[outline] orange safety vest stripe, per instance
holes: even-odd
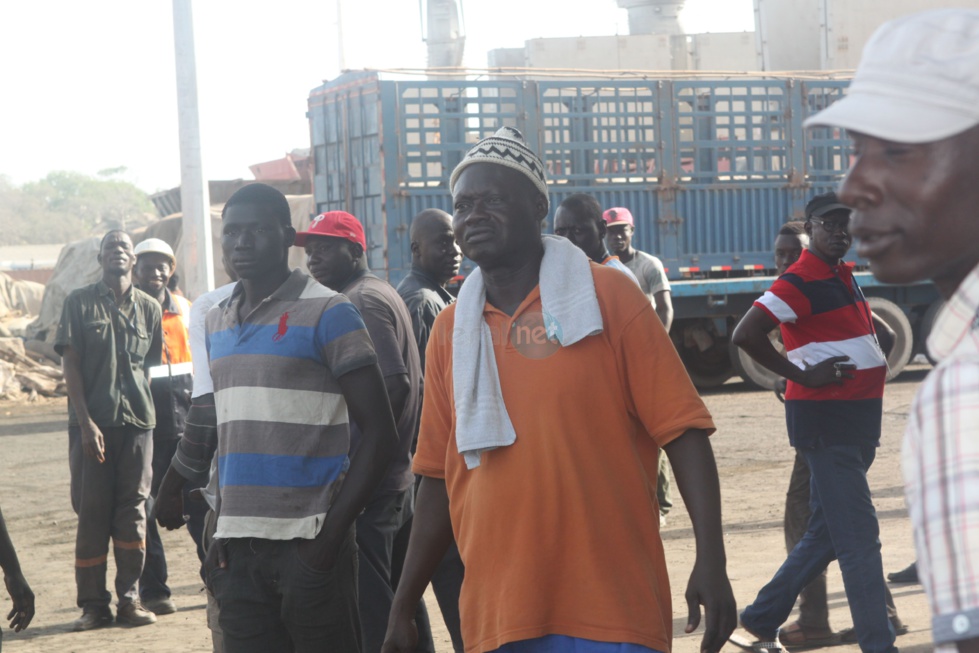
[[[174,313],[164,310],[162,321],[163,334],[166,345],[165,356],[169,354],[169,364],[192,362],[188,328],[190,309],[191,303],[184,298],[176,295],[170,295],[177,305],[181,313]]]

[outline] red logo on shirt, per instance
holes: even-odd
[[[272,338],[274,342],[277,342],[283,338],[286,334],[288,329],[287,322],[289,314],[288,312],[285,312],[280,318],[278,325],[277,333]]]

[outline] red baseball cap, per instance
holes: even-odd
[[[293,245],[300,247],[305,246],[308,236],[324,236],[344,238],[360,246],[366,250],[366,242],[365,233],[362,225],[356,217],[344,211],[330,211],[317,216],[312,220],[308,231],[298,232]]]
[[[634,220],[629,208],[615,207],[606,210],[603,214],[603,218],[608,226],[613,226],[627,224],[634,227]]]

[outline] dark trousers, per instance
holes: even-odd
[[[144,563],[146,523],[145,503],[150,491],[151,467],[153,444],[151,432],[129,426],[101,429],[104,437],[105,462],[100,463],[84,453],[81,442],[81,429],[76,426],[69,426],[69,457],[72,506],[78,517],[75,553],[75,570],[78,607],[109,606],[112,596],[106,589],[107,557],[110,539],[113,545],[116,568],[115,588],[120,606],[132,602],[137,596],[137,583]]]
[[[811,516],[810,501],[811,473],[803,455],[797,450],[786,498],[786,503],[784,527],[787,551],[791,552],[806,533]],[[802,591],[799,596],[799,624],[805,628],[824,630],[830,630],[827,596],[826,570],[816,576]],[[897,612],[892,595],[885,583],[885,602],[889,619],[897,618]]]
[[[385,636],[394,593],[403,563],[407,545],[399,537],[413,515],[413,491],[409,489],[402,492],[377,494],[373,497],[357,520],[357,541],[359,552],[359,603],[363,635],[364,653],[379,653]],[[434,653],[434,645],[427,610],[422,599],[416,609],[415,619],[419,634],[418,653]]]
[[[664,515],[668,514],[673,505],[672,496],[672,486],[670,476],[670,468],[667,456],[664,451],[660,450],[658,458],[657,489],[657,498],[661,514]]]
[[[802,451],[811,473],[811,517],[807,531],[770,582],[761,590],[753,603],[742,612],[741,619],[747,628],[765,637],[772,637],[788,617],[800,592],[835,559],[839,562],[852,618],[860,647],[864,653],[889,653],[894,651],[895,634],[887,615],[885,586],[880,553],[879,527],[866,476],[876,454],[874,446],[825,446]]]
[[[791,552],[802,538],[807,530],[811,514],[810,505],[810,472],[803,456],[797,450],[786,497],[784,531],[787,553]],[[805,628],[826,631],[830,629],[827,599],[827,574],[825,569],[804,587],[799,596],[799,624]]]
[[[139,582],[139,593],[142,601],[170,596],[171,592],[167,584],[168,574],[166,556],[156,521],[150,520],[147,525],[146,556],[143,570]],[[173,458],[179,442],[179,437],[154,438],[152,470],[151,496],[155,498],[163,478]],[[202,541],[204,521],[208,508],[205,502],[198,500],[191,500],[189,496],[190,488],[185,488],[183,495],[184,505],[184,512],[188,515],[187,530],[195,544],[199,559],[203,562],[205,554]]]
[[[212,653],[226,653],[223,635],[219,622],[220,609],[214,596],[209,588],[205,588],[207,598],[206,617],[208,627],[211,631],[212,647]],[[202,540],[205,550],[211,546],[216,529],[217,518],[213,510],[208,509],[204,518],[204,527]],[[202,566],[201,574],[203,577],[204,573]]]
[[[352,528],[341,547],[334,567],[326,571],[317,571],[301,560],[297,549],[299,540],[273,540],[245,538],[227,540],[227,569],[211,569],[209,580],[220,608],[219,620],[226,652],[231,653],[320,653],[324,651],[339,653],[361,653],[361,632],[357,603],[357,549]]]

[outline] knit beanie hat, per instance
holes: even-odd
[[[544,166],[540,158],[530,150],[521,132],[515,128],[506,126],[499,129],[495,134],[480,141],[468,151],[464,158],[454,169],[449,179],[449,189],[451,193],[461,172],[468,166],[475,163],[493,163],[511,168],[526,176],[547,200],[548,196],[547,183]]]

